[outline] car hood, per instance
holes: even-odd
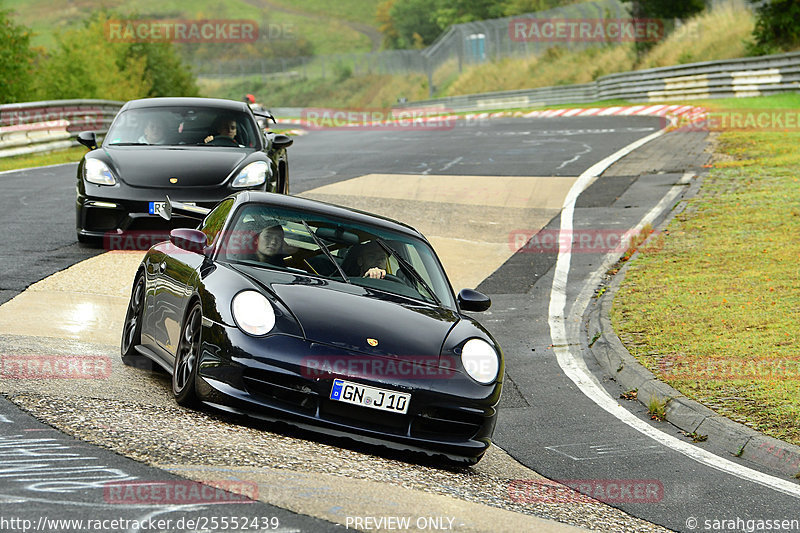
[[[159,147],[124,146],[122,147],[105,147],[104,151],[107,155],[113,171],[125,183],[134,187],[160,188],[189,187],[204,187],[221,185],[242,162],[249,153],[242,150],[207,146],[197,147],[181,147],[177,146]],[[175,184],[170,183],[170,178],[178,178]]]
[[[349,352],[389,356],[415,361],[430,362],[432,358],[438,360],[442,346],[449,332],[461,318],[453,311],[362,287],[353,284],[280,274],[268,270],[236,266],[267,286],[286,306],[294,315],[300,324],[307,340],[336,347]],[[368,339],[378,342],[373,347]]]

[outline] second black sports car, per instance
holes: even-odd
[[[179,404],[190,404],[197,400],[216,408],[269,420],[282,420],[315,431],[444,456],[460,462],[476,463],[488,448],[495,424],[504,371],[502,351],[488,331],[463,311],[483,311],[491,305],[488,297],[467,288],[455,295],[434,251],[419,232],[398,222],[310,200],[266,193],[242,192],[224,200],[206,216],[198,229],[173,229],[169,240],[149,249],[135,277],[121,342],[122,359],[129,363],[144,354],[172,374],[172,391]]]
[[[77,139],[91,150],[83,157],[78,168],[76,218],[77,237],[82,242],[129,232],[161,230],[192,224],[188,219],[177,217],[168,225],[159,215],[165,194],[189,204],[209,208],[237,190],[249,189],[288,194],[289,184],[287,148],[294,142],[288,136],[264,131],[258,126],[257,118],[246,103],[227,100],[202,98],[153,98],[127,102],[118,113],[100,147],[94,132],[82,132]]]

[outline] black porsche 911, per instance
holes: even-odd
[[[169,241],[152,246],[136,272],[122,335],[122,361],[133,365],[144,355],[172,374],[172,391],[179,405],[203,404],[222,410],[272,421],[279,420],[307,429],[374,444],[444,456],[455,462],[474,464],[484,455],[493,433],[504,373],[503,352],[490,333],[464,311],[485,311],[490,305],[489,297],[465,288],[456,297],[433,249],[419,232],[399,222],[333,205],[285,195],[244,191],[225,199],[210,211],[167,200],[164,217],[180,214],[205,216],[197,229],[172,229]]]
[[[256,117],[246,103],[219,99],[197,98],[151,98],[127,102],[118,113],[99,148],[95,132],[81,132],[77,140],[91,150],[81,159],[77,173],[76,225],[78,241],[87,242],[125,232],[161,230],[188,225],[185,218],[177,217],[168,225],[158,216],[165,194],[184,202],[209,208],[237,190],[249,189],[288,194],[289,185],[287,148],[293,143],[289,136],[265,131],[259,127],[258,119],[275,118],[270,115]]]

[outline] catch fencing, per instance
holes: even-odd
[[[766,56],[696,63],[634,71],[605,76],[587,84],[498,92],[442,98],[398,104],[395,108],[420,107],[441,107],[457,112],[537,107],[567,103],[581,104],[614,99],[621,99],[633,102],[654,102],[759,96],[800,91],[800,52]]]

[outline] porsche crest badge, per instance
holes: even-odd
[[[370,346],[375,347],[378,345],[378,340],[373,338],[367,338],[367,342]]]
[[[171,184],[176,184],[178,182],[178,178],[176,177],[172,177],[168,179]]]

